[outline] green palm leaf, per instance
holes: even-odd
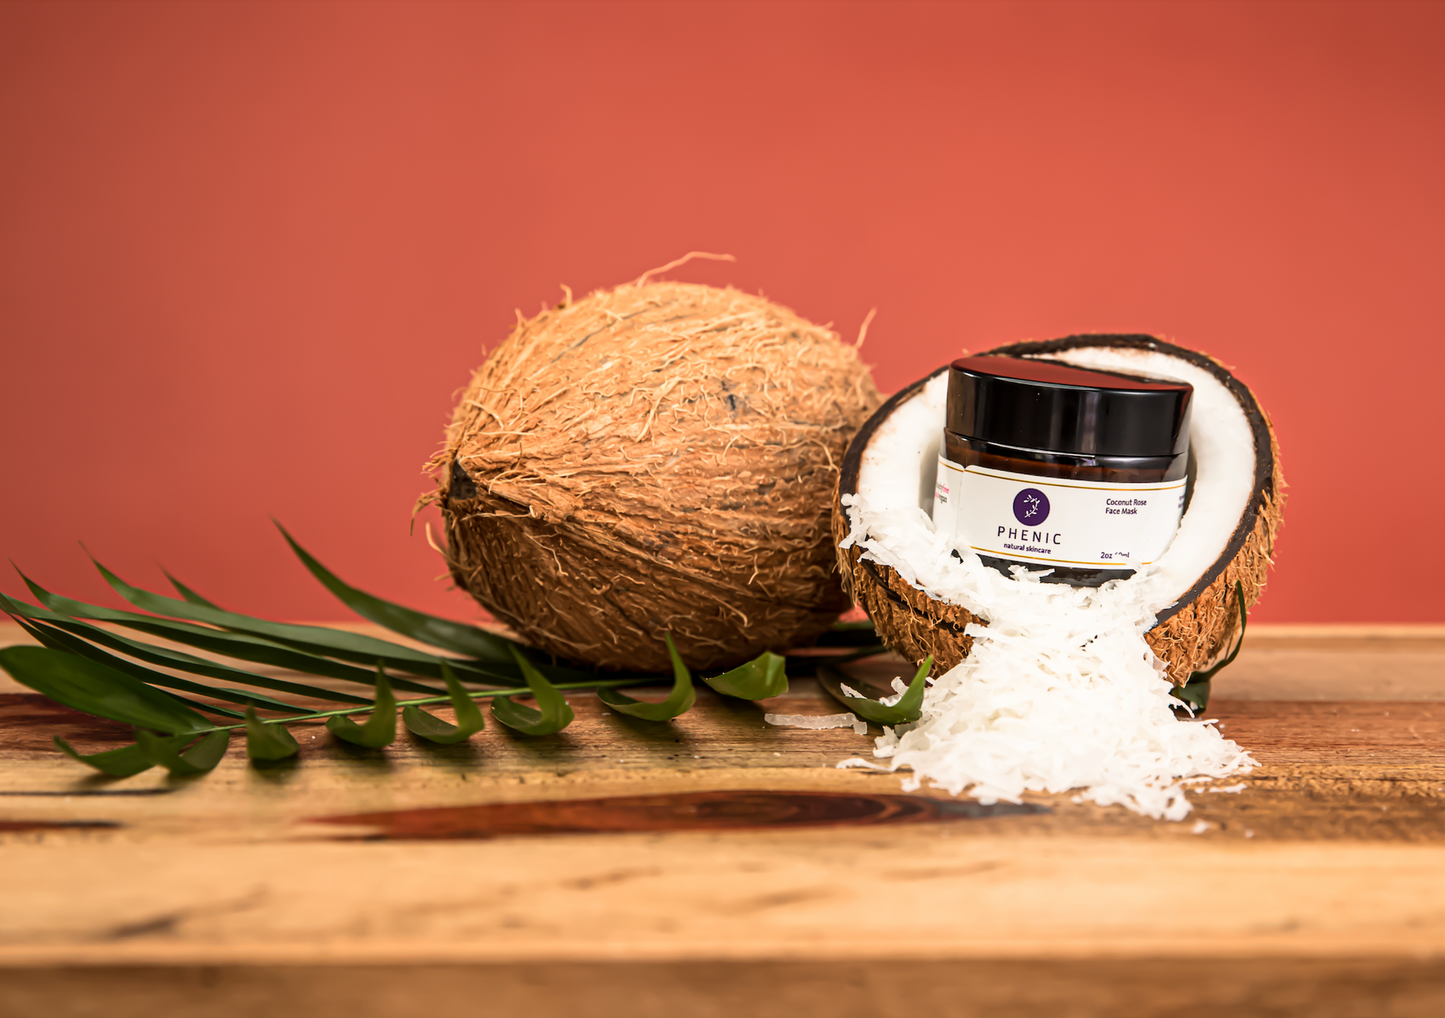
[[[716,692],[729,696],[749,700],[759,700],[781,695],[787,692],[789,687],[786,671],[787,661],[785,657],[769,652],[765,652],[754,659],[714,678],[703,677],[703,681]]]
[[[250,759],[264,761],[276,761],[288,758],[299,752],[299,746],[293,735],[280,723],[263,723],[257,717],[253,707],[247,709],[245,717],[245,728],[247,739],[247,754]]]
[[[188,587],[163,568],[163,573],[182,598],[193,604],[222,610],[220,606],[205,598]]]
[[[131,604],[146,611],[260,636],[276,641],[348,660],[395,662],[404,670],[409,665],[420,665],[424,670],[418,674],[440,674],[435,656],[372,637],[323,627],[273,622],[157,594],[129,584],[92,558],[93,563],[109,585]],[[419,686],[417,691],[437,693],[433,688]]]
[[[381,599],[348,585],[327,569],[301,546],[280,523],[276,522],[277,527],[294,552],[310,572],[340,600],[360,616],[410,638],[482,661],[511,664],[510,650],[514,642],[477,628],[410,609]]]
[[[1210,698],[1212,678],[1221,670],[1232,664],[1241,650],[1247,627],[1247,615],[1241,581],[1237,581],[1235,590],[1237,608],[1239,615],[1239,635],[1232,650],[1221,660],[1207,670],[1193,672],[1183,687],[1173,687],[1170,692],[1172,696],[1188,704],[1192,713],[1197,713],[1206,709]]]
[[[154,687],[165,696],[196,711],[213,714],[225,719],[239,720],[242,716],[239,712],[215,703],[196,700],[173,690],[182,690],[210,698],[245,703],[249,698],[231,690],[198,683],[153,671],[126,659],[117,657],[53,628],[17,620],[23,629],[45,647],[61,651],[94,661]],[[286,704],[282,709],[289,713],[298,713],[296,708]]]
[[[79,753],[63,738],[54,735],[53,740],[55,747],[69,757],[110,777],[123,778],[145,771],[154,765],[149,755],[139,744],[133,744],[117,749],[87,755]],[[191,734],[170,737],[176,749],[192,739]]]
[[[220,762],[231,739],[231,732],[208,732],[190,749],[180,752],[173,739],[164,739],[143,729],[136,729],[136,743],[154,765],[162,766],[177,778],[192,778],[213,771]]]
[[[395,662],[386,656],[369,658],[359,652],[345,654],[319,645],[307,650],[297,641],[283,642],[276,638],[205,627],[158,617],[91,605],[53,594],[21,572],[22,577],[40,603],[53,611],[77,618],[114,622],[156,636],[234,657],[372,686],[375,678],[371,671],[329,660],[320,654],[334,654],[352,660],[382,661],[390,668]],[[417,654],[399,662],[400,669],[416,674],[441,676],[435,657]],[[396,686],[413,692],[436,694],[441,692],[434,687],[397,679]],[[305,626],[284,626],[289,628],[327,632],[342,636],[352,636],[341,631]]]
[[[389,679],[382,666],[377,664],[374,710],[364,725],[359,725],[345,716],[335,716],[327,719],[326,726],[331,733],[344,741],[368,748],[383,748],[396,740],[396,704]]]
[[[462,743],[484,728],[485,718],[475,701],[467,693],[449,667],[444,662],[443,671],[457,719],[457,724],[451,724],[416,706],[405,706],[402,711],[403,724],[414,734],[426,740],[443,745]]]
[[[695,704],[696,694],[691,675],[677,651],[670,634],[665,634],[665,640],[674,669],[674,686],[669,696],[661,702],[649,702],[639,701],[622,693],[616,689],[599,689],[597,694],[600,699],[621,713],[649,721],[666,721],[683,714]]]
[[[538,706],[534,709],[514,703],[508,696],[493,697],[491,708],[494,717],[503,724],[523,734],[537,736],[553,734],[565,728],[574,718],[574,712],[560,692],[514,647],[512,653]]]
[[[60,650],[44,647],[16,646],[0,649],[0,665],[19,682],[72,709],[138,727],[173,734],[201,731],[210,727],[205,718],[169,695],[104,664]]]
[[[227,751],[230,731],[215,731],[205,734],[193,747],[181,752],[173,739],[164,739],[142,729],[136,729],[137,744],[153,764],[163,766],[174,776],[197,776],[213,770]]]
[[[265,688],[288,687],[305,695],[316,695],[328,700],[369,704],[368,700],[304,685],[283,682],[186,655],[127,640],[86,624],[63,621],[51,627],[34,620],[34,613],[27,612],[23,617],[10,610],[11,616],[41,643],[107,664],[146,683],[242,704],[252,703],[291,714],[308,714],[314,712],[259,693],[232,690],[195,682],[152,670],[109,654],[79,638],[75,633],[152,663]],[[0,605],[6,600],[0,594]]]
[[[326,627],[274,622],[216,608],[207,600],[196,595],[196,602],[171,598],[130,585],[92,557],[92,561],[107,583],[131,604],[155,614],[202,623],[237,632],[246,633],[316,654],[369,664],[379,661],[391,669],[440,678],[439,657],[385,640]],[[485,683],[513,682],[521,676],[506,662],[452,661],[451,665],[470,680]],[[541,666],[558,681],[584,680],[594,674],[554,666]],[[442,690],[402,680],[393,680],[395,688],[440,695]]]
[[[888,706],[870,698],[849,696],[842,691],[841,685],[848,677],[828,665],[820,665],[818,672],[820,681],[826,690],[860,718],[879,725],[894,726],[919,720],[921,716],[921,707],[926,686],[926,678],[932,667],[933,659],[930,654],[920,665],[911,683],[895,705]]]

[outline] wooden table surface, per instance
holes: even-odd
[[[299,730],[301,759],[264,769],[247,763],[239,739],[211,776],[181,781],[156,770],[120,781],[101,780],[49,748],[56,732],[86,750],[121,744],[127,733],[6,683],[0,696],[0,1015],[375,1015],[463,1013],[600,1016],[1131,1015],[1445,1015],[1445,629],[1253,626],[1239,662],[1219,676],[1210,715],[1263,763],[1239,793],[1199,792],[1184,823],[1162,823],[1052,795],[995,811],[930,790],[904,795],[898,775],[836,770],[838,760],[870,753],[871,742],[849,730],[807,731],[765,725],[762,707],[701,693],[695,710],[666,725],[629,720],[576,693],[577,722],[556,737],[520,738],[493,722],[468,745],[440,749],[403,737],[382,752],[339,746],[319,727]],[[838,709],[809,681],[766,706],[781,713],[833,713]],[[13,626],[0,631],[0,644],[24,641]]]

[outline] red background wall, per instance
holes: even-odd
[[[1291,496],[1275,577],[1256,617],[1274,621],[1442,621],[1439,469],[1445,152],[1445,5],[1335,4],[249,4],[0,4],[0,428],[0,549],[52,587],[100,598],[76,538],[133,581],[159,583],[158,561],[226,605],[300,619],[343,615],[293,561],[266,519],[274,513],[342,575],[395,599],[462,616],[473,606],[436,579],[441,563],[407,525],[457,388],[523,309],[627,279],[691,249],[733,252],[737,265],[694,265],[682,277],[761,290],[851,336],[871,306],[879,309],[864,350],[891,391],[968,348],[1084,330],[1153,331],[1220,356],[1253,387],[1278,424]]]

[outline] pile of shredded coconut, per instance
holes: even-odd
[[[1179,719],[1164,668],[1143,638],[1169,601],[1153,567],[1096,589],[1041,583],[1037,574],[1016,566],[1011,579],[984,565],[970,550],[937,533],[927,513],[919,507],[876,507],[861,494],[842,496],[852,528],[842,547],[859,546],[864,558],[887,565],[931,597],[959,604],[989,621],[987,626],[969,625],[966,632],[975,639],[969,657],[928,687],[919,722],[887,729],[876,741],[875,757],[888,761],[884,766],[857,758],[838,765],[912,769],[904,789],[917,789],[922,782],[985,802],[1018,802],[1025,791],[1057,793],[1081,788],[1080,797],[1102,805],[1119,804],[1156,819],[1181,820],[1191,811],[1183,779],[1214,778],[1249,772],[1257,763],[1206,720]]]

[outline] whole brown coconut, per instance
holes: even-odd
[[[1171,681],[1184,686],[1192,674],[1215,661],[1227,650],[1240,625],[1236,587],[1242,591],[1246,610],[1258,600],[1263,590],[1285,501],[1278,445],[1269,420],[1248,388],[1209,356],[1144,335],[1079,335],[1051,341],[1021,343],[990,350],[988,354],[1056,358],[1093,350],[1163,356],[1208,373],[1232,395],[1252,434],[1252,482],[1247,503],[1242,506],[1229,537],[1210,565],[1171,606],[1158,615],[1158,623],[1145,637],[1150,646],[1167,665]],[[886,565],[863,559],[862,550],[855,546],[837,551],[846,589],[866,610],[886,644],[915,664],[932,654],[937,674],[956,666],[969,652],[973,640],[963,632],[968,623],[988,624],[963,607],[931,598]],[[841,497],[859,491],[860,466],[872,437],[887,426],[893,411],[922,392],[946,367],[893,395],[858,432],[846,453],[833,503],[835,545],[847,536],[851,527]]]
[[[850,604],[839,583],[828,522],[830,499],[847,442],[880,401],[855,347],[843,344],[835,333],[761,297],[695,284],[644,279],[567,302],[519,324],[478,370],[454,414],[444,450],[435,460],[451,570],[456,582],[526,641],[560,658],[615,669],[664,670],[670,666],[662,636],[670,633],[691,668],[722,668],[818,635]]]

